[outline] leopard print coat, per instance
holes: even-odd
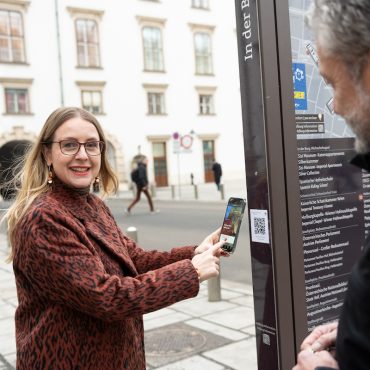
[[[88,193],[82,194],[59,183],[53,185],[52,190],[38,197],[16,227],[14,267],[19,305],[15,314],[17,355],[17,369],[23,370],[38,369],[114,369],[145,370],[143,323],[142,315],[162,308],[184,299],[196,296],[199,289],[198,275],[190,260],[195,247],[174,248],[171,252],[145,251],[121,232],[105,204],[95,195]]]

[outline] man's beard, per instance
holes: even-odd
[[[351,128],[355,135],[355,149],[357,153],[364,154],[370,152],[370,97],[367,92],[363,88],[359,88],[356,94],[358,98],[357,104],[353,107],[349,113],[343,116],[347,123]]]

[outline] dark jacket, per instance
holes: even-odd
[[[136,169],[132,171],[131,176],[132,181],[136,184],[137,187],[142,188],[147,186],[148,185],[147,170],[146,165],[143,163],[139,163],[137,168]]]
[[[221,178],[222,174],[222,170],[221,166],[218,162],[214,162],[212,166],[212,171],[214,172],[214,176],[216,180],[219,180]]]
[[[145,370],[143,323],[142,315],[167,306],[184,299],[196,296],[199,289],[198,275],[190,260],[195,247],[185,247],[174,249],[170,252],[146,251],[138,247],[135,242],[122,233],[105,204],[93,194],[82,194],[59,183],[53,185],[53,190],[38,197],[17,226],[15,232],[15,249],[14,266],[19,304],[15,314],[17,355],[17,369],[114,369]]]
[[[336,355],[341,370],[364,370],[370,368],[370,239],[368,237],[365,243],[365,247],[362,255],[359,261],[353,267],[349,280],[348,288],[340,316],[336,346]],[[370,154],[365,155],[357,155],[351,163],[369,171],[370,167]]]

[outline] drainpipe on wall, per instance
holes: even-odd
[[[59,73],[60,91],[60,102],[61,106],[64,106],[64,98],[63,81],[62,60],[61,50],[60,37],[59,16],[58,0],[54,0],[55,6],[56,27],[57,43],[58,59]]]

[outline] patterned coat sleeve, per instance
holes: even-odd
[[[144,273],[148,271],[158,269],[165,266],[181,260],[188,259],[192,259],[194,255],[194,251],[196,246],[186,246],[174,248],[169,252],[166,252],[154,250],[145,250],[137,245],[134,240],[127,237],[116,224],[117,229],[120,235],[120,239],[122,240],[122,244],[126,246],[131,257],[139,273]],[[108,207],[105,206],[106,211],[110,217],[114,218],[110,211]]]
[[[17,232],[18,244],[14,261],[14,268],[24,275],[33,287],[37,289],[39,296],[55,303],[65,305],[105,321],[114,321],[150,312],[170,305],[181,300],[196,296],[199,289],[199,283],[197,274],[190,260],[185,259],[149,272],[138,275],[134,277],[108,274],[86,234],[78,228],[78,224],[55,211],[35,210],[23,220]],[[146,259],[141,251],[133,253],[135,264]],[[165,263],[171,263],[171,259],[167,258]],[[155,262],[158,267],[162,263]]]

